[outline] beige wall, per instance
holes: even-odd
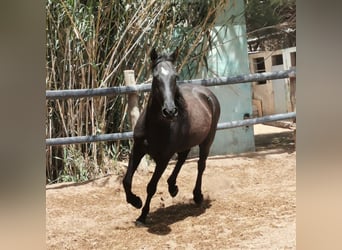
[[[290,112],[295,109],[295,105],[293,104],[294,96],[294,91],[293,80],[290,84],[290,79],[281,79],[273,81],[282,81],[275,83],[271,80],[266,81],[266,84],[252,83],[253,101],[253,108],[255,116],[266,115],[274,114],[280,112]],[[251,73],[259,73],[257,67],[255,63],[255,59],[258,58],[263,57],[265,66],[265,72],[270,72],[280,70],[285,70],[289,69],[295,65],[295,60],[291,59],[291,53],[296,51],[296,47],[274,51],[265,51],[249,54],[249,58],[250,68]],[[272,64],[272,59],[275,60],[276,55],[282,55],[283,61],[283,65],[274,65],[277,64],[274,60]],[[283,84],[280,89],[279,84]],[[256,111],[261,108],[258,112]]]

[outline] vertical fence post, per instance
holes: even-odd
[[[139,110],[139,106],[138,104],[139,98],[137,93],[132,93],[128,94],[128,113],[130,118],[132,130],[133,131],[140,114]],[[134,70],[124,70],[124,75],[125,85],[128,86],[136,85],[135,77],[134,74]],[[144,168],[142,169],[147,169],[148,165],[145,157],[144,156],[141,160],[140,165]]]
[[[129,113],[132,129],[133,131],[139,116],[138,99],[138,94],[136,93],[130,93],[132,94],[128,94],[128,115]],[[126,86],[129,86],[136,85],[135,77],[134,75],[134,71],[132,70],[125,70],[124,73],[124,78]]]

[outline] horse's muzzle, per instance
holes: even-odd
[[[165,108],[165,106],[162,110],[162,114],[164,118],[171,119],[175,118],[175,116],[176,118],[178,114],[178,110],[177,107],[169,108]]]

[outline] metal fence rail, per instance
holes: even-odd
[[[233,128],[239,127],[246,126],[263,123],[274,121],[290,119],[292,119],[296,117],[296,112],[288,112],[290,113],[286,113],[271,115],[255,118],[248,119],[236,121],[227,122],[219,123],[217,127],[217,131],[218,130]]]
[[[116,133],[104,134],[88,136],[65,137],[56,138],[52,138],[46,139],[46,146],[66,145],[69,144],[89,143],[91,142],[110,141],[125,140],[133,138],[133,133],[131,130],[130,132]]]
[[[107,96],[132,93],[139,92],[147,92],[151,90],[151,82],[146,84],[140,84],[132,86],[126,86],[112,87],[92,89],[83,89],[61,90],[46,90],[46,99],[52,100],[55,99],[80,98],[84,97]],[[289,69],[291,70],[286,70],[274,72],[270,72],[251,74],[247,74],[229,77],[222,77],[206,79],[199,79],[178,81],[178,84],[183,84],[188,83],[201,85],[208,86],[214,86],[231,84],[235,84],[258,81],[265,80],[281,79],[291,77],[289,76],[295,75],[295,69]]]
[[[133,93],[138,92],[147,92],[151,90],[151,83],[147,84],[142,84],[130,86],[125,86],[105,88],[91,89],[64,90],[46,91],[46,99],[59,99],[76,98],[100,96],[104,96]],[[273,72],[269,72],[254,74],[248,74],[230,77],[222,77],[207,79],[196,79],[192,80],[178,81],[178,84],[183,84],[188,83],[209,86],[213,86],[231,84],[235,84],[249,82],[266,80],[281,79],[295,76],[296,72],[295,69]],[[95,142],[125,140],[133,138],[133,133],[131,130],[130,132],[116,133],[96,135],[71,137],[51,138],[46,139],[46,146],[51,146]],[[296,112],[271,115],[255,118],[228,122],[218,123],[217,130],[233,128],[280,120],[291,119],[296,117]]]
[[[51,146],[71,144],[84,143],[93,142],[106,141],[110,141],[125,140],[133,138],[133,132],[125,132],[123,133],[116,133],[87,136],[67,137],[46,139],[46,146]],[[280,114],[270,115],[257,118],[247,119],[244,120],[219,123],[216,130],[220,130],[239,127],[252,125],[257,124],[274,121],[289,119],[296,117],[296,112],[286,113]]]

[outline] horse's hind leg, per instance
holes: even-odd
[[[142,206],[142,202],[140,198],[134,194],[133,194],[131,190],[132,186],[132,179],[135,172],[141,160],[141,159],[145,154],[144,150],[143,149],[143,144],[138,143],[138,144],[134,143],[134,144],[131,155],[130,154],[129,162],[126,174],[123,180],[123,184],[126,195],[126,199],[128,203],[132,204],[133,206],[137,208],[141,208]]]
[[[212,140],[210,140],[206,142],[201,144],[199,147],[200,147],[200,153],[198,163],[198,170],[196,182],[195,187],[193,191],[193,195],[195,203],[198,204],[202,203],[203,199],[203,195],[201,190],[202,182],[202,176],[206,166],[206,160],[208,156]]]
[[[171,196],[174,197],[176,196],[178,192],[178,188],[176,184],[176,180],[181,168],[185,161],[187,157],[190,150],[190,149],[182,152],[180,152],[178,154],[178,159],[175,167],[172,173],[168,179],[167,181],[168,183],[168,189]]]

